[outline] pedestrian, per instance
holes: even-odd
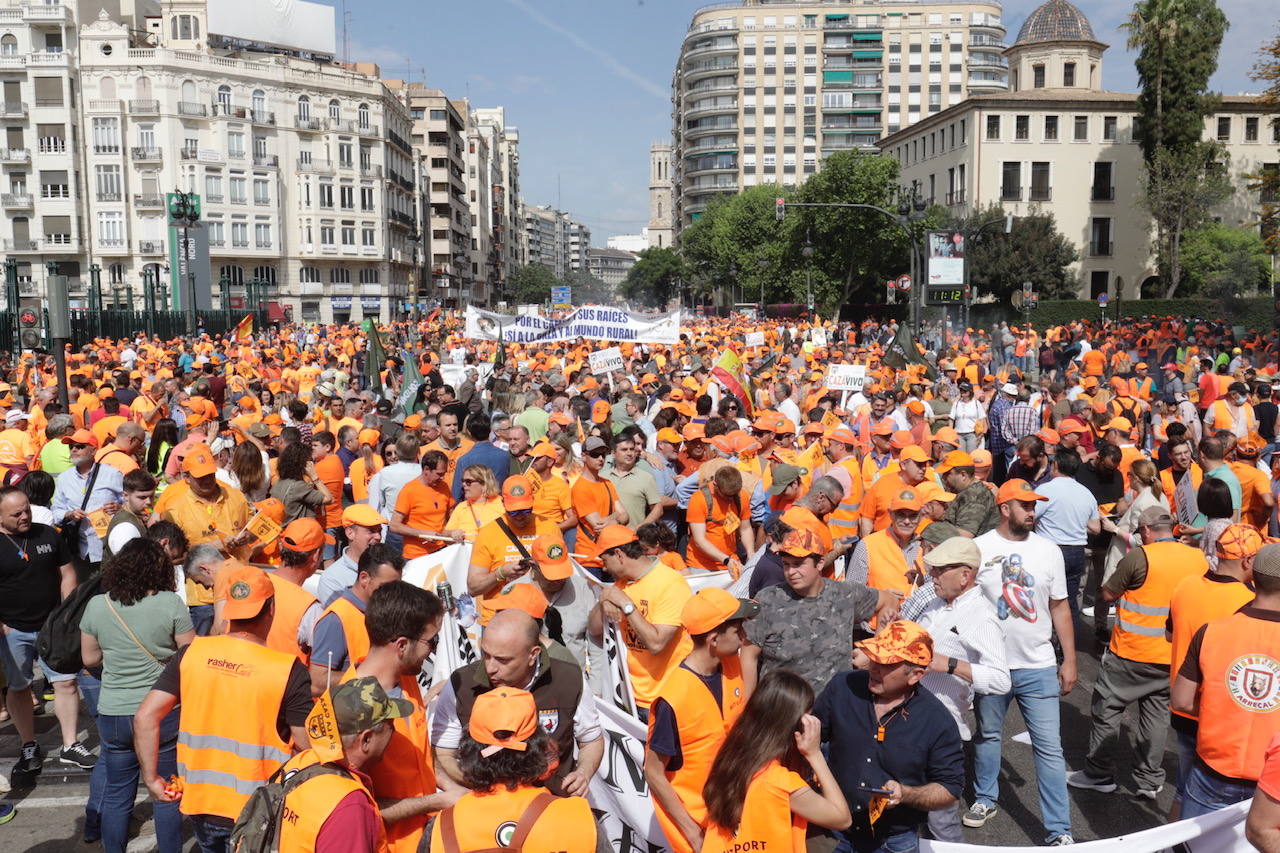
[[[999,520],[999,514],[992,490],[976,476],[976,459],[968,452],[961,450],[948,453],[941,464],[935,468],[935,472],[942,480],[947,489],[957,496],[948,506],[943,519],[959,528],[960,535],[972,538],[983,535],[995,527]]]
[[[726,853],[743,850],[765,850],[795,853],[806,851],[806,831],[809,825],[841,832],[852,824],[849,806],[821,750],[821,722],[811,714],[814,697],[812,689],[804,679],[786,670],[776,670],[763,678],[717,753],[702,795],[707,804],[708,824],[700,850],[704,853]],[[817,790],[805,779],[810,773]]]
[[[1033,484],[1034,488],[1048,499],[1037,512],[1036,532],[1058,546],[1063,558],[1067,585],[1067,593],[1073,617],[1078,616],[1080,605],[1077,597],[1087,564],[1086,549],[1088,535],[1098,533],[1102,528],[1102,519],[1092,493],[1074,478],[1081,463],[1078,454],[1073,451],[1059,450],[1053,457],[1050,477],[1041,484]]]
[[[359,559],[367,548],[382,541],[383,530],[388,520],[367,504],[357,503],[347,506],[342,512],[342,524],[347,545],[330,564],[320,572],[316,585],[316,599],[324,606],[356,581]]]
[[[382,543],[366,548],[359,561],[356,581],[329,603],[315,623],[309,666],[312,695],[318,697],[349,667],[365,657],[369,649],[369,635],[365,626],[364,611],[373,592],[384,583],[401,579],[404,563],[401,555]]]

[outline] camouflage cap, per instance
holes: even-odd
[[[414,705],[406,699],[390,698],[375,677],[365,676],[341,683],[331,689],[331,700],[339,731],[343,735],[350,735],[374,728],[381,722],[409,716],[414,712]]]

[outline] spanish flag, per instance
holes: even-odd
[[[727,391],[740,401],[744,416],[750,418],[754,417],[754,408],[748,380],[743,379],[743,364],[738,354],[733,349],[727,349],[710,371],[712,378],[716,381]]]
[[[247,342],[251,340],[253,335],[253,314],[247,314],[235,327],[234,335],[236,342]]]

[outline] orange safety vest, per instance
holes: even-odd
[[[1254,593],[1247,585],[1227,576],[1207,572],[1199,577],[1186,578],[1176,586],[1170,602],[1170,620],[1172,624],[1172,652],[1170,674],[1171,687],[1186,656],[1189,645],[1196,632],[1208,622],[1229,616],[1254,598]],[[1192,719],[1196,716],[1174,710],[1173,713]]]
[[[887,528],[875,532],[865,539],[867,548],[868,568],[867,586],[874,589],[892,589],[910,595],[913,589],[906,576],[909,570],[905,554]]]
[[[298,629],[305,614],[311,605],[318,602],[317,597],[291,581],[281,578],[273,572],[267,572],[268,576],[271,581],[275,591],[274,601],[275,611],[266,641],[268,647],[294,656],[305,665],[309,665],[309,655],[302,650],[297,641]]]
[[[382,758],[368,769],[375,798],[398,799],[430,796],[437,791],[437,778],[431,762],[425,707],[416,677],[405,675],[400,678],[401,697],[411,702],[415,709],[411,715],[393,720],[393,733]],[[425,827],[431,815],[415,815],[395,822],[386,826],[387,845],[391,853],[416,853]],[[342,677],[344,682],[357,677],[354,664]]]
[[[682,760],[678,769],[663,771],[682,804],[696,822],[705,827],[708,814],[702,792],[714,760],[731,726],[741,713],[746,700],[740,665],[736,657],[721,661],[722,699],[718,706],[711,692],[699,677],[683,665],[673,670],[663,683],[656,698],[665,700],[675,712]],[[674,853],[692,853],[692,847],[674,821],[655,798],[654,805],[659,822]]]
[[[463,853],[499,850],[531,803],[547,791],[543,787],[522,786],[513,792],[500,785],[489,791],[470,791],[452,807],[452,823],[456,835],[457,849]],[[559,851],[563,853],[593,853],[596,849],[596,822],[586,799],[579,797],[554,798],[533,823],[520,849],[528,853],[543,851]],[[443,814],[433,823],[431,849],[440,853],[448,849],[443,838]]]
[[[1207,572],[1208,564],[1202,551],[1176,541],[1158,541],[1141,546],[1147,561],[1146,579],[1138,589],[1126,591],[1116,602],[1117,621],[1110,640],[1109,650],[1119,657],[1133,661],[1163,665],[1170,665],[1172,649],[1170,641],[1165,638],[1165,624],[1170,611],[1170,603],[1174,590],[1186,577]]]
[[[1256,781],[1260,776],[1267,745],[1280,730],[1280,639],[1280,622],[1253,617],[1243,611],[1211,622],[1205,626],[1199,661],[1202,678],[1199,689],[1200,720],[1197,741],[1197,755],[1214,771],[1229,778]]]
[[[184,700],[180,705],[177,753],[178,772],[186,781],[179,811],[188,815],[213,815],[235,820],[251,794],[267,782],[280,765],[290,759],[290,745],[277,733],[276,722],[295,657],[239,637],[223,635],[194,638],[180,662],[180,675]]]
[[[367,797],[378,818],[379,837],[374,848],[375,853],[388,853],[386,830],[375,799],[357,777],[327,772],[308,779],[287,793],[283,802],[279,849],[293,853],[314,853],[321,828],[340,803],[353,792],[361,792]],[[289,760],[285,766],[286,773],[299,770],[317,763],[317,755],[309,749]]]
[[[344,598],[340,596],[333,600],[321,615],[320,620],[330,614],[335,614],[342,624],[347,647],[348,662],[363,660],[369,653],[370,641],[365,623],[364,613]],[[327,665],[326,661],[315,661]]]
[[[1210,407],[1210,413],[1206,420],[1208,426],[1213,429],[1230,429],[1234,431],[1238,421],[1229,408],[1225,400],[1218,399]],[[1244,419],[1245,433],[1249,434],[1257,432],[1257,422],[1253,407],[1247,404],[1240,409]]]
[[[847,472],[851,483],[851,487],[839,504],[825,519],[832,539],[847,535],[858,535],[861,503],[864,495],[864,491],[861,467],[856,457],[849,455],[835,464]]]

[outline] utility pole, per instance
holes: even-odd
[[[195,252],[191,242],[190,231],[197,223],[201,215],[199,199],[194,193],[189,194],[175,188],[170,204],[170,219],[181,228],[182,235],[178,253],[179,273],[179,286],[186,285],[183,299],[186,318],[187,336],[195,337],[197,327],[196,314],[196,296],[195,273],[193,265]]]

